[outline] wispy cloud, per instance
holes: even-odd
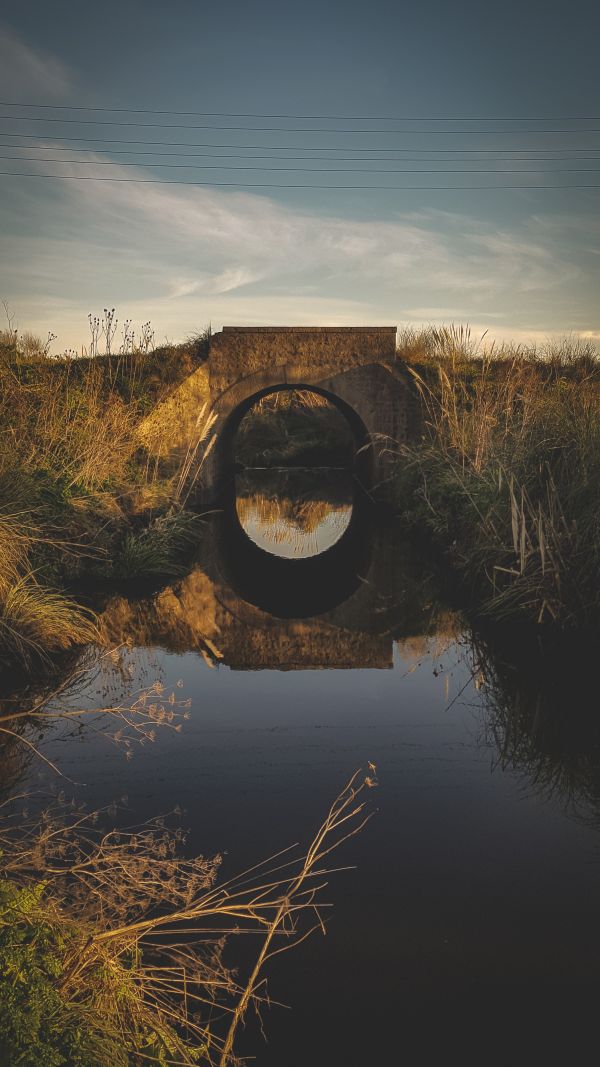
[[[550,291],[562,300],[565,288],[577,282],[581,272],[574,258],[562,253],[543,219],[533,218],[517,231],[459,213],[433,211],[376,219],[345,218],[288,206],[266,195],[213,188],[94,181],[42,183],[51,190],[52,205],[40,233],[15,241],[12,276],[27,305],[51,296],[81,308],[81,315],[108,300],[128,314],[138,306],[144,318],[151,317],[158,330],[175,336],[207,321],[298,321],[394,321],[418,317],[416,311],[428,311],[429,320],[460,318],[502,328],[512,323],[519,331],[540,329],[539,321],[523,321],[523,308],[551,305]],[[151,170],[114,166],[111,178],[151,178]],[[61,164],[60,170],[73,176],[94,173],[94,169]],[[31,178],[32,189],[18,195],[39,198],[40,186]],[[56,165],[27,162],[27,167],[56,172]],[[97,172],[105,177],[108,168],[99,167]]]
[[[71,87],[67,68],[55,57],[32,47],[7,26],[0,25],[0,90],[5,98],[17,100],[22,99],[51,101],[64,98]]]

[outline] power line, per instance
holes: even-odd
[[[148,146],[155,145],[164,147],[223,148],[233,148],[247,150],[266,150],[275,152],[286,151],[299,151],[299,145],[280,146],[250,145],[176,142],[152,141],[110,138],[75,137],[60,135],[60,141],[83,141],[96,144],[132,144]],[[338,152],[342,151],[365,152],[397,152],[418,151],[422,153],[435,152],[439,154],[454,153],[483,154],[505,152],[518,153],[532,151],[543,151],[548,149],[514,148],[509,149],[457,148],[448,149],[436,148],[405,148],[395,147],[321,146],[304,146],[303,151],[327,151]],[[42,136],[31,132],[19,133],[4,131],[3,136],[20,137]],[[565,146],[550,149],[551,151],[577,152],[590,150],[586,148],[572,148]]]
[[[466,191],[541,190],[600,189],[600,184],[528,185],[502,185],[484,186],[480,185],[464,186],[447,185],[443,186],[380,186],[358,185],[347,186],[321,185],[299,183],[293,184],[224,182],[204,181],[185,182],[180,180],[124,178],[89,176],[53,175],[30,172],[12,172],[0,171],[0,176],[9,176],[42,178],[56,180],[110,182],[144,184],[172,185],[194,187],[227,187],[248,189],[263,188],[345,191],[367,190],[372,191]]]
[[[459,169],[436,168],[420,169],[390,168],[375,170],[371,168],[330,168],[245,166],[208,164],[151,163],[147,166],[174,169],[192,169],[230,171],[263,171],[293,173],[303,172],[310,173],[332,173],[403,174],[504,174],[521,173],[525,174],[584,173],[600,173],[600,168],[558,168],[543,170],[516,168],[493,169],[489,168],[465,168]],[[38,161],[86,166],[138,167],[142,165],[136,162],[116,162],[101,160],[56,159],[56,160],[41,159]],[[25,157],[0,154],[0,159],[31,161],[37,161],[35,157]]]
[[[278,161],[278,157],[263,155],[248,156],[241,154],[190,153],[180,152],[175,153],[143,152],[136,150],[110,150],[110,156],[126,154],[140,156],[175,156],[187,158],[226,159],[262,159]],[[395,161],[379,157],[341,156],[313,156],[304,154],[299,156],[290,156],[282,157],[281,161],[298,160],[361,162],[390,162]],[[563,150],[569,154],[565,157],[553,156],[522,156],[514,160],[507,156],[489,162],[513,162],[564,161],[569,158],[573,158],[577,161],[600,160],[600,154],[595,155],[575,156],[567,150]],[[0,148],[15,148],[20,150],[68,152],[73,150],[69,147],[34,145],[13,145],[0,142]],[[436,160],[422,159],[422,155],[403,157],[397,162],[432,162]],[[89,162],[84,160],[62,160],[58,158],[55,162]],[[24,156],[6,157],[2,158],[33,159],[37,157]],[[158,166],[159,164],[141,163],[136,165]],[[80,148],[80,152],[87,151],[91,152],[96,150]],[[443,150],[430,150],[441,154]],[[440,162],[448,161],[444,152],[444,158]],[[465,162],[478,162],[477,158]],[[574,151],[588,151],[583,148]],[[477,154],[481,153],[477,150],[473,150]],[[456,162],[462,162],[459,158]]]
[[[427,135],[435,136],[446,135],[465,135],[474,136],[535,134],[540,135],[600,133],[600,129],[568,130],[563,129],[541,130],[412,130],[360,129],[343,129],[327,127],[312,128],[248,126],[223,126],[208,124],[197,125],[169,123],[143,123],[123,121],[37,116],[0,115],[0,119],[8,121],[21,121],[84,125],[133,126],[138,128],[191,129],[228,131],[237,132],[317,133],[364,134]]]
[[[136,114],[171,115],[187,117],[252,118],[301,120],[314,121],[369,121],[422,122],[426,121],[445,122],[467,121],[472,122],[510,122],[533,121],[539,122],[566,121],[600,121],[600,116],[514,116],[510,117],[492,116],[436,116],[413,116],[323,115],[308,115],[293,113],[252,113],[185,111],[75,105],[62,105],[43,103],[28,103],[0,101],[0,106],[62,110]]]

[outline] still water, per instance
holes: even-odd
[[[70,788],[92,808],[127,795],[129,823],[181,806],[192,851],[224,854],[224,878],[296,841],[307,841],[339,790],[356,769],[375,762],[379,779],[375,815],[362,833],[346,844],[339,863],[355,868],[333,875],[327,896],[334,904],[327,930],[274,961],[269,973],[269,996],[289,1006],[265,1011],[266,1042],[250,1019],[239,1050],[263,1067],[383,1064],[435,1064],[449,1057],[484,1064],[501,1049],[515,1062],[539,1063],[559,1040],[568,1040],[571,1062],[584,1062],[582,1048],[600,996],[600,750],[595,698],[584,699],[567,661],[540,668],[475,633],[440,597],[436,582],[390,520],[383,522],[352,502],[352,485],[337,472],[248,474],[239,480],[235,509],[208,522],[192,573],[143,601],[115,595],[107,604],[102,623],[106,647],[122,646],[116,654],[89,659],[72,704],[125,700],[156,678],[192,699],[190,714],[180,733],[159,729],[155,742],[136,748],[130,761],[108,739],[102,724],[47,734],[43,750],[76,784]],[[37,787],[48,772],[31,763],[24,778]]]

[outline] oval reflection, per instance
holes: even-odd
[[[352,515],[353,489],[351,475],[344,470],[294,468],[289,470],[259,469],[247,470],[236,477],[236,509],[239,522],[249,539],[260,548],[272,555],[288,559],[303,559],[319,555],[334,546],[347,530]]]

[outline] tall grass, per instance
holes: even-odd
[[[488,348],[472,341],[469,332],[450,329],[409,336],[402,354],[407,360],[426,413],[423,439],[404,450],[398,472],[398,501],[407,518],[426,524],[467,583],[481,612],[497,620],[526,618],[540,624],[549,620],[567,626],[591,624],[600,620],[600,366],[592,348],[576,339],[538,349]]]
[[[188,543],[191,525],[182,514],[200,474],[207,438],[206,426],[199,428],[192,455],[185,457],[180,468],[161,479],[140,444],[137,431],[146,412],[181,381],[207,356],[209,333],[205,332],[183,345],[150,350],[151,331],[146,323],[137,347],[129,323],[125,324],[121,349],[111,357],[97,355],[93,358],[48,357],[52,334],[46,343],[27,333],[19,335],[11,326],[0,334],[0,662],[15,658],[28,666],[45,653],[92,639],[92,617],[56,590],[91,569],[120,578],[162,573],[174,575],[177,553]],[[100,340],[92,338],[95,353]]]
[[[93,640],[96,632],[91,614],[68,598],[40,583],[31,568],[29,556],[36,537],[35,528],[20,515],[0,512],[0,666],[14,658],[29,667],[47,653],[67,649],[72,645]]]

